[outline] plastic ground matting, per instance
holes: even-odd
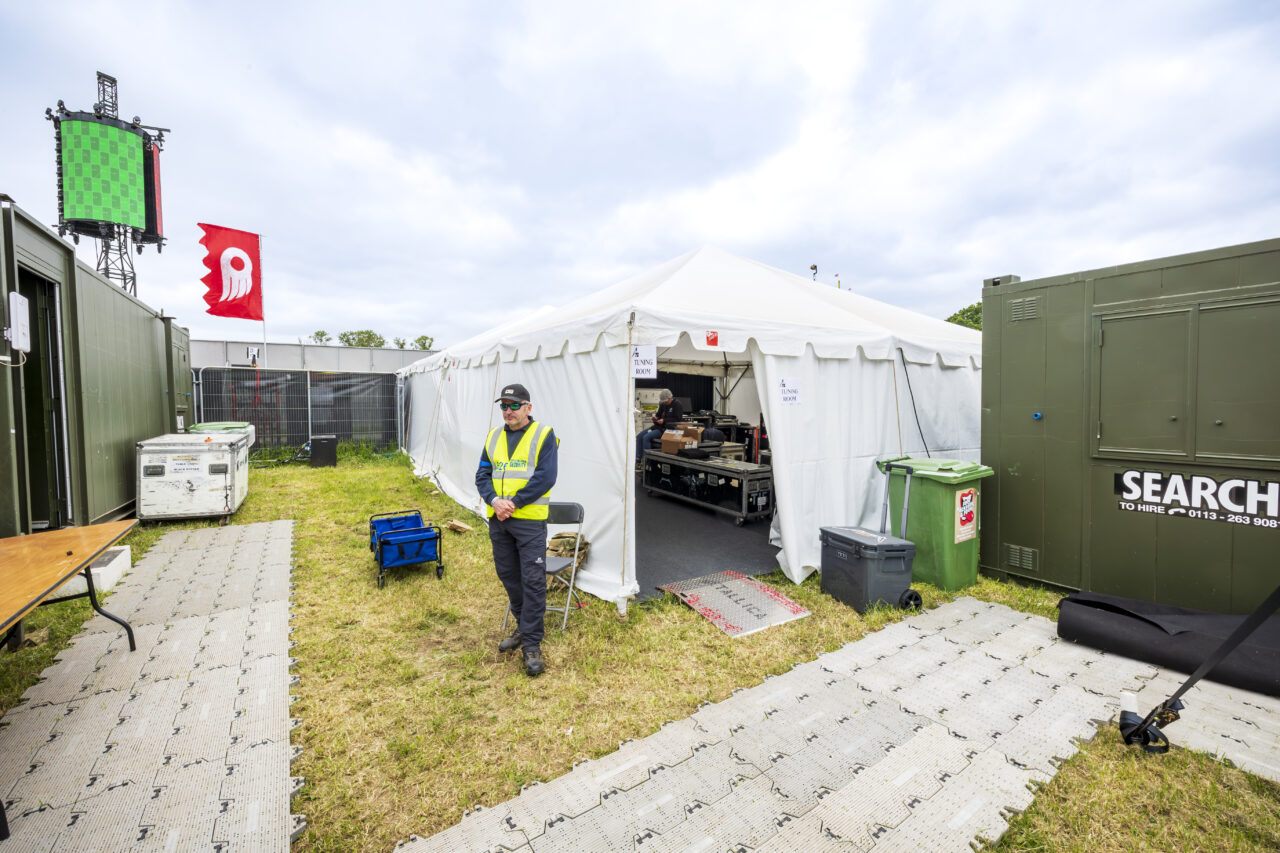
[[[1031,804],[1036,786],[1052,778],[1060,762],[1118,713],[1120,692],[1137,692],[1144,713],[1182,680],[1150,666],[1062,641],[1051,621],[966,597],[892,625],[730,697],[599,759],[583,762],[553,781],[528,786],[511,801],[469,811],[458,824],[429,838],[412,837],[396,846],[401,853],[460,851],[727,851],[971,850],[971,841],[999,838],[1010,816]],[[1280,701],[1204,683],[1188,697],[1188,711],[1167,733],[1261,773],[1275,768],[1280,737]]]
[[[736,571],[723,571],[664,585],[659,588],[675,595],[730,636],[738,637],[807,616],[809,611],[766,584]]]
[[[103,606],[133,624],[138,650],[130,652],[126,635],[116,623],[95,615],[0,723],[0,794],[5,800],[11,835],[0,851],[215,850],[286,851],[303,826],[302,817],[290,814],[290,799],[302,781],[290,777],[289,767],[298,750],[289,744],[291,675],[289,603],[293,521],[167,532],[124,577]]]

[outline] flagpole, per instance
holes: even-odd
[[[263,305],[262,318],[263,346],[262,355],[263,353],[263,367],[268,368],[267,353],[267,337],[265,321],[265,305]],[[260,283],[262,279],[262,264],[261,260],[262,254],[261,250],[262,236],[258,235],[259,250],[258,254],[259,276]],[[259,298],[263,300],[264,294],[260,284]]]

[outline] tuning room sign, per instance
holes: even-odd
[[[657,345],[637,345],[632,347],[632,359],[633,377],[639,379],[657,379]]]

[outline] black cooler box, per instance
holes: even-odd
[[[824,527],[820,529],[821,553],[821,590],[861,613],[879,603],[901,608],[919,606],[919,595],[910,588],[915,547],[912,542],[886,534],[855,527]]]
[[[922,603],[919,593],[911,589],[915,544],[888,534],[889,489],[891,469],[901,468],[906,474],[904,498],[900,529],[905,532],[907,527],[912,467],[891,461],[885,465],[885,491],[879,532],[859,527],[820,527],[821,557],[821,590],[861,613],[879,603],[903,609],[920,607]]]

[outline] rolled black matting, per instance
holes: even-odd
[[[1226,615],[1089,592],[1073,593],[1059,602],[1058,632],[1061,637],[1098,649],[1189,674],[1210,656],[1247,616]],[[1206,675],[1208,680],[1273,696],[1280,696],[1280,616],[1272,616]]]

